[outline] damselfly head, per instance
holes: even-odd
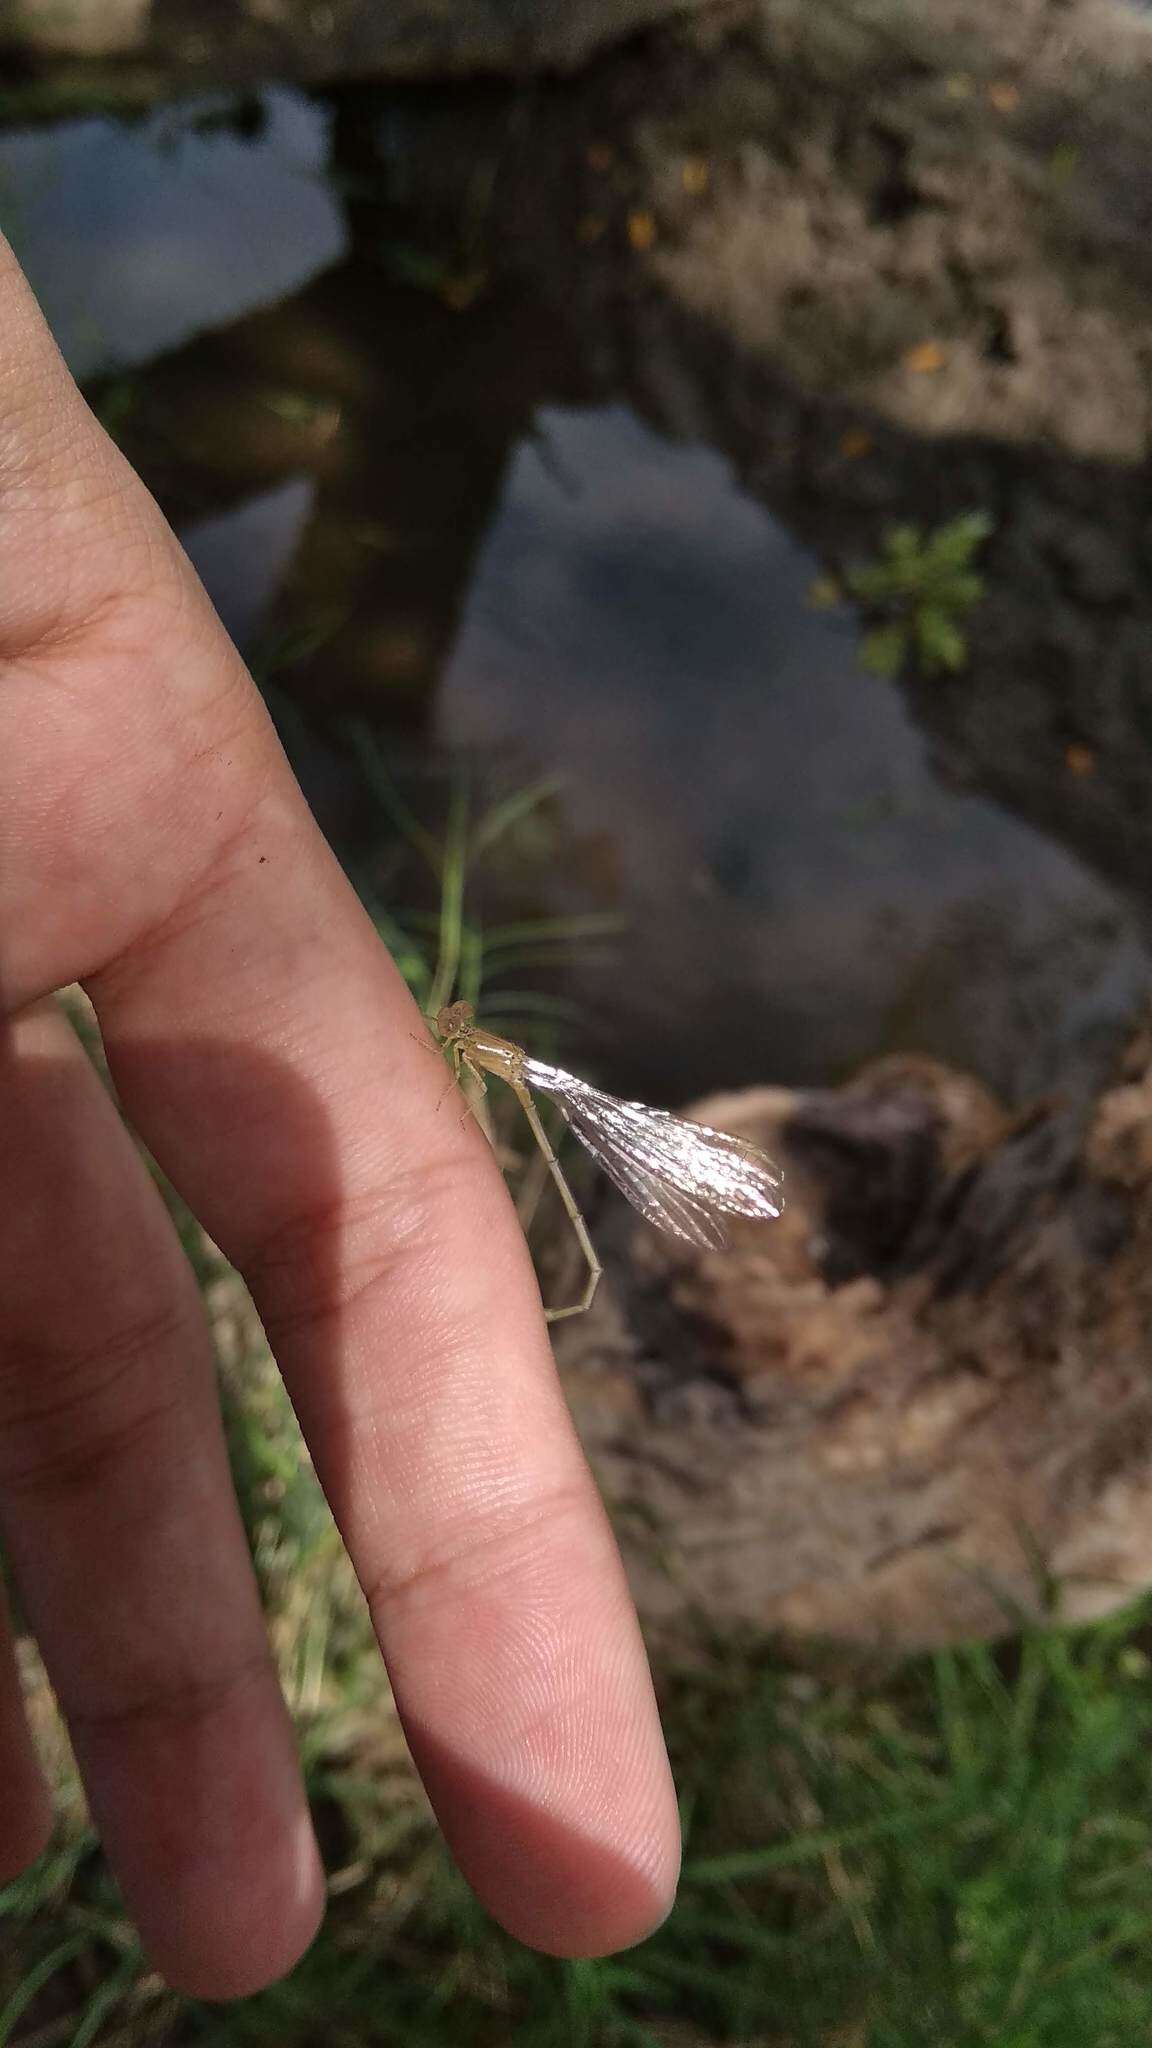
[[[443,1040],[450,1040],[459,1036],[470,1028],[474,1022],[475,1012],[472,1004],[465,1000],[460,1000],[443,1007],[438,1011],[435,1021],[435,1027],[438,1034]]]

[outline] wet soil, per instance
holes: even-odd
[[[876,34],[837,11],[768,9],[738,33],[712,42],[698,29],[555,96],[533,133],[534,177],[510,193],[519,236],[577,324],[609,388],[622,382],[660,431],[707,441],[727,454],[745,487],[828,564],[870,557],[885,519],[917,516],[928,529],[972,508],[990,512],[996,527],[981,564],[988,596],[971,624],[969,667],[956,678],[903,678],[909,702],[944,775],[1010,806],[1146,904],[1152,865],[1152,514],[1148,468],[1152,346],[1152,203],[1146,171],[1152,120],[1152,39],[1144,26],[1090,9],[1032,6],[1010,11],[955,6],[951,36],[929,24]],[[569,250],[600,223],[606,252],[576,263]]]

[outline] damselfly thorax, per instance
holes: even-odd
[[[490,1031],[476,1022],[472,1005],[465,1001],[458,1001],[438,1011],[434,1026],[446,1051],[452,1055],[457,1072],[461,1066],[479,1070],[478,1079],[485,1073],[496,1075],[510,1084],[523,1083],[523,1071],[527,1057],[525,1050],[513,1042]]]

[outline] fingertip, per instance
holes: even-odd
[[[304,1811],[275,1868],[264,1873],[266,1882],[245,1887],[229,1886],[220,1903],[224,1909],[211,1925],[202,1900],[194,1929],[174,1922],[148,1944],[149,1954],[169,1986],[186,1996],[216,2004],[253,1996],[289,1975],[310,1947],[323,1923],[326,1900],[325,1877],[309,1815]]]
[[[455,1858],[484,1905],[505,1931],[530,1948],[563,1959],[596,1958],[635,1946],[663,1924],[674,1904],[680,1859],[680,1828],[671,1777],[664,1758],[637,1753],[614,1802],[589,1782],[586,1811],[582,1814],[569,1789],[558,1796],[555,1783],[528,1790],[503,1783],[419,1731],[413,1747]],[[629,1791],[636,1802],[625,1820]]]
[[[522,1885],[518,1893],[510,1887],[494,1907],[505,1930],[534,1950],[565,1960],[594,1960],[636,1947],[658,1931],[674,1908],[680,1863],[679,1827],[675,1825],[668,1839],[633,1861],[619,1849],[570,1838],[555,1867],[563,1879],[555,1892],[538,1883]]]
[[[262,1659],[250,1673],[240,1672],[225,1690],[209,1693],[195,1714],[181,1698],[97,1724],[73,1721],[73,1742],[107,1855],[151,1963],[172,1988],[197,1999],[222,2002],[251,1995],[288,1974],[310,1944],[322,1919],[326,1883],[299,1768],[293,1732],[273,1669]]]
[[[601,1895],[584,1902],[575,1893],[566,1901],[564,1921],[559,1925],[541,1925],[532,1910],[522,1916],[514,1909],[500,1918],[505,1930],[531,1948],[561,1960],[595,1960],[635,1948],[659,1931],[671,1914],[676,1900],[675,1883],[659,1889],[641,1886],[614,1900]]]

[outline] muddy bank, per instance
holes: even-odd
[[[428,283],[426,316],[393,301],[371,348],[395,360],[419,328],[447,368],[479,330],[493,346],[496,410],[480,405],[458,431],[458,533],[478,535],[491,515],[504,457],[552,374],[543,307],[565,328],[566,386],[583,405],[626,396],[659,432],[720,450],[747,491],[834,573],[877,558],[895,521],[917,520],[927,533],[972,510],[993,521],[979,564],[984,599],[963,626],[968,661],[957,675],[903,674],[902,686],[943,778],[997,801],[1074,852],[1148,914],[1152,857],[1152,500],[1148,486],[1152,381],[1152,191],[1145,171],[1152,124],[1152,30],[1104,0],[1031,0],[1010,10],[971,0],[916,11],[864,3],[814,9],[771,0],[675,23],[568,79],[482,89],[346,87],[331,94],[333,170],[356,252],[369,266],[401,258]],[[434,662],[420,648],[443,649],[473,554],[457,547],[455,577],[409,578],[402,599],[411,697],[434,686]],[[168,449],[149,448],[146,393],[126,445],[170,507],[219,505],[242,486],[194,457],[175,478]],[[264,342],[239,331],[218,344],[222,361]],[[469,478],[466,451],[480,434],[488,453]],[[326,394],[314,347],[301,371]],[[159,395],[184,395],[176,364]],[[268,479],[300,454],[286,445]],[[501,394],[515,380],[514,418]],[[521,328],[528,298],[536,332]]]
[[[524,77],[543,71],[575,69],[603,49],[662,22],[716,5],[718,0],[566,0],[563,6],[537,6],[530,0],[391,0],[383,7],[366,0],[335,0],[320,8],[308,0],[224,0],[210,10],[194,0],[7,0],[0,7],[0,60],[7,84],[31,105],[142,105],[182,93],[280,81],[313,85],[350,77],[440,77],[492,73]]]
[[[656,1637],[682,1644],[700,1627],[902,1649],[1009,1631],[1024,1616],[1091,1617],[1125,1601],[1152,1577],[1152,1038],[1140,1035],[1112,1086],[1087,1114],[1052,1102],[1014,1121],[972,1080],[926,1060],[880,1062],[842,1092],[801,1096],[768,1090],[708,1101],[695,1112],[764,1143],[784,1164],[790,1204],[778,1226],[738,1226],[732,1252],[698,1254],[613,1209],[597,1235],[616,1248],[604,1294],[587,1317],[558,1332],[557,1353],[585,1443],[616,1516],[638,1601]]]
[[[768,6],[736,34],[669,36],[554,93],[503,187],[505,234],[551,282],[606,389],[624,388],[660,431],[720,447],[750,491],[833,568],[875,558],[893,520],[917,518],[927,530],[971,509],[989,513],[995,529],[980,562],[986,596],[966,626],[969,662],[959,675],[902,680],[944,775],[992,796],[1070,847],[1147,907],[1152,858],[1152,514],[1148,447],[1152,372],[1152,191],[1146,174],[1152,121],[1152,37],[1143,24],[1095,6],[954,6],[946,34],[932,22],[862,27],[859,14]]]
[[[236,318],[208,303],[190,344],[95,397],[193,551],[247,652],[322,733],[350,709],[371,719],[389,756],[479,761],[520,780],[554,773],[564,786],[564,853],[542,864],[534,900],[477,902],[483,918],[615,909],[629,921],[631,974],[573,963],[565,989],[591,1018],[588,1067],[622,1090],[676,1101],[720,1082],[837,1080],[879,1051],[914,1047],[966,1066],[1015,1103],[1066,1078],[1086,1034],[1098,1087],[1129,1018],[1149,906],[1148,246],[1149,32],[1099,7],[1026,6],[997,26],[986,4],[952,8],[938,34],[845,8],[801,11],[777,3],[660,31],[566,81],[348,88],[265,111],[263,135],[227,147],[268,160],[282,131],[310,123],[347,236],[341,258],[287,299]],[[914,518],[928,533],[973,510],[992,520],[960,673],[901,677],[901,693],[858,670],[856,608],[813,609],[812,584],[882,555],[893,525]],[[375,856],[380,817],[327,756],[309,787],[345,852]],[[271,551],[291,568],[265,604],[252,532],[278,489],[286,508]]]

